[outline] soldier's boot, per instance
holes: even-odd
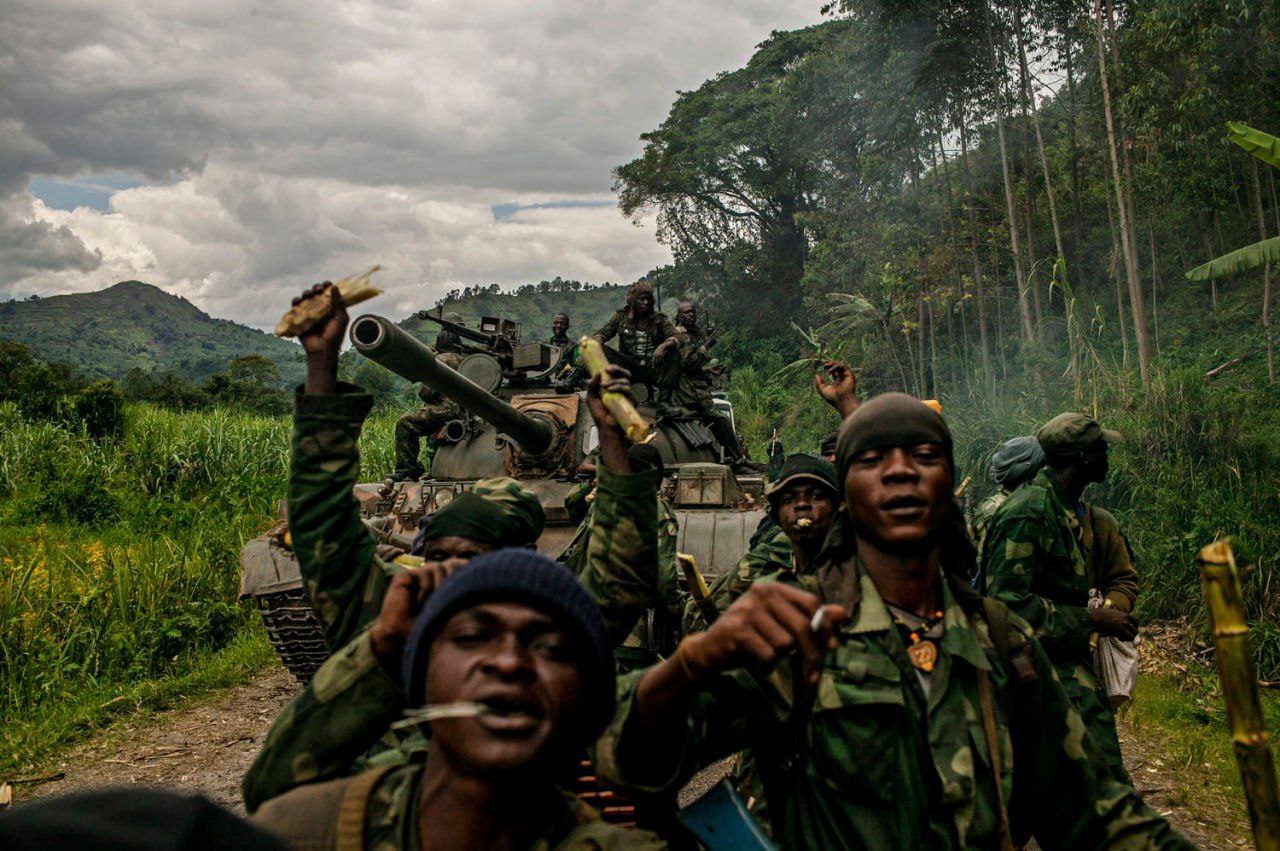
[[[736,434],[727,418],[717,413],[709,418],[708,426],[714,436],[724,449],[726,458],[735,473],[748,474],[762,472],[765,465],[749,460],[741,445]]]

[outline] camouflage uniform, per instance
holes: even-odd
[[[982,553],[982,570],[988,594],[1005,603],[1032,626],[1096,743],[1100,760],[1117,778],[1127,782],[1112,711],[1093,668],[1091,648],[1092,623],[1087,608],[1091,584],[1080,538],[1080,523],[1076,513],[1067,506],[1057,484],[1048,471],[1041,471],[1033,481],[1021,485],[1007,500],[989,524]]]
[[[614,648],[624,643],[647,609],[664,609],[675,572],[675,542],[678,531],[673,510],[664,501],[654,498],[658,484],[656,470],[646,470],[626,475],[615,473],[602,463],[597,469],[596,493],[581,532],[586,541],[579,544],[586,557],[578,571],[580,580],[596,599],[604,615],[608,640]]]
[[[675,331],[665,314],[655,311],[648,317],[646,330],[640,330],[636,321],[631,315],[630,305],[634,298],[633,294],[628,292],[628,307],[618,310],[594,335],[607,343],[611,339],[618,337],[617,348],[607,347],[612,362],[620,364],[631,371],[633,382],[651,384],[657,382],[657,375],[652,363],[652,352]]]
[[[375,658],[366,632],[327,660],[301,695],[285,707],[272,726],[263,747],[245,777],[242,788],[246,807],[260,826],[281,829],[299,821],[307,823],[338,808],[344,786],[363,771],[385,770],[368,793],[363,847],[372,851],[400,851],[420,848],[416,814],[428,744],[420,728],[408,728],[402,733],[387,732],[390,724],[400,718],[406,706],[402,687]],[[625,829],[603,822],[593,809],[568,793],[561,793],[562,807],[548,813],[533,849],[658,849],[666,846],[649,833]],[[399,737],[395,746],[386,747],[391,737]]]
[[[1001,634],[1035,672],[1033,681],[1022,682],[997,646],[984,611],[1004,612],[998,603],[985,604],[964,584],[943,582],[943,621],[938,664],[929,677],[927,694],[875,585],[853,558],[826,561],[811,575],[782,577],[832,603],[851,605],[851,618],[837,631],[837,648],[826,655],[817,689],[798,701],[791,656],[767,674],[741,669],[721,675],[693,703],[683,741],[655,741],[629,732],[639,674],[623,680],[614,722],[598,743],[596,765],[604,777],[640,791],[676,787],[703,765],[746,746],[758,761],[766,784],[774,837],[782,849],[1000,848],[1001,840],[993,763],[986,741],[978,682],[980,669],[990,681],[1000,759],[999,797],[1009,808],[1015,841],[1034,833],[1043,848],[1191,848],[1130,789],[1097,772],[1087,753],[1087,733],[1028,625],[1010,615]]]
[[[673,333],[677,351],[668,355],[663,365],[659,401],[681,409],[706,424],[731,460],[742,459],[743,453],[736,434],[730,421],[716,406],[711,393],[712,377],[706,370],[711,357],[706,345],[706,333],[700,329],[676,326]]]
[[[982,552],[984,541],[992,520],[999,509],[1008,499],[1009,493],[1002,489],[985,499],[975,508],[970,522],[971,530],[971,537],[979,553]]]
[[[420,438],[432,436],[451,420],[467,419],[467,414],[461,407],[435,388],[425,383],[419,386],[418,395],[423,405],[419,409],[405,414],[398,419],[395,426],[395,473],[416,478],[424,473],[425,469],[420,460]],[[436,357],[440,362],[455,369],[461,364],[462,355],[451,352],[439,352]]]

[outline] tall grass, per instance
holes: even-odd
[[[97,443],[62,425],[24,421],[0,409],[0,706],[8,725],[0,734],[0,767],[26,762],[31,754],[15,753],[9,742],[29,739],[23,731],[67,704],[149,680],[188,675],[206,657],[256,626],[252,608],[238,604],[238,552],[243,542],[273,523],[286,481],[290,423],[288,418],[269,418],[222,411],[181,413],[144,406],[129,407],[120,439]],[[377,415],[361,440],[369,478],[382,477],[391,468],[393,416]]]

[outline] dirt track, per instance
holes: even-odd
[[[242,813],[240,782],[278,710],[297,692],[297,684],[281,669],[272,669],[245,686],[238,687],[202,706],[163,713],[156,718],[124,728],[75,750],[61,762],[64,779],[18,790],[22,797],[45,796],[101,786],[142,784],[200,793]],[[1232,849],[1247,846],[1248,825],[1207,774],[1197,780],[1201,801],[1214,804],[1195,808],[1199,813],[1214,812],[1212,820],[1198,820],[1169,800],[1170,790],[1189,785],[1187,775],[1203,770],[1196,766],[1168,766],[1153,754],[1160,753],[1159,742],[1146,740],[1122,723],[1121,738],[1134,782],[1152,807],[1167,817],[1195,843],[1207,849]]]

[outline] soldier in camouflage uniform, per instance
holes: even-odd
[[[825,460],[804,454],[793,454],[785,459],[779,478],[771,484],[765,494],[768,517],[774,524],[739,562],[737,568],[720,574],[709,586],[710,599],[718,611],[723,612],[760,578],[782,571],[804,574],[818,556],[839,504],[839,493],[834,466]],[[707,629],[707,624],[697,606],[690,602],[685,611],[685,633]]]
[[[302,784],[267,801],[248,800],[254,823],[288,840],[293,848],[411,851],[424,847],[427,835],[442,848],[473,849],[504,847],[572,851],[666,848],[655,835],[608,824],[587,804],[556,787],[557,775],[607,724],[614,702],[614,676],[599,608],[564,567],[528,549],[503,549],[480,556],[438,583],[428,574],[408,570],[396,577],[374,626],[320,670],[327,688],[359,683],[364,698],[357,713],[337,716],[323,700],[284,714],[272,729],[266,748],[274,747],[282,737],[311,735],[337,757],[324,735],[335,731],[352,754],[403,715],[430,731],[430,745],[402,762],[348,776],[334,765],[295,760],[295,773],[309,773]],[[462,713],[433,718],[413,712],[420,707],[459,707]],[[467,710],[478,703],[480,714]]]
[[[974,556],[951,495],[954,473],[950,435],[941,417],[910,396],[889,393],[862,405],[842,426],[838,455],[845,505],[812,572],[759,581],[705,632],[686,637],[672,658],[623,683],[615,721],[597,744],[597,766],[604,776],[629,788],[650,789],[675,787],[702,765],[745,746],[761,764],[775,840],[785,849],[1011,848],[1033,835],[1043,848],[1190,848],[1131,788],[1096,770],[1089,736],[1030,627],[996,600],[983,600],[965,583]]]
[[[606,348],[611,362],[619,364],[629,371],[633,381],[646,384],[657,384],[658,375],[654,362],[672,348],[660,348],[675,330],[665,314],[656,311],[652,286],[643,278],[629,288],[626,298],[626,307],[618,310],[593,336]],[[607,346],[608,341],[616,337],[619,341],[616,348]]]
[[[390,477],[393,481],[418,480],[426,471],[420,460],[420,440],[424,437],[431,437],[450,421],[467,417],[466,412],[437,389],[425,383],[419,386],[418,395],[422,404],[420,408],[400,417],[395,424],[395,468]],[[439,361],[451,368],[457,368],[466,353],[455,333],[442,329],[437,335],[434,349]],[[462,317],[455,313],[450,313],[443,316],[446,321],[462,324]]]
[[[1044,462],[1044,452],[1034,436],[1024,436],[1010,439],[997,448],[990,460],[990,478],[1001,488],[978,505],[971,519],[972,537],[980,555],[983,549],[983,542],[991,520],[1013,491],[1022,484],[1034,478]]]
[[[725,452],[726,460],[737,468],[755,469],[748,461],[730,420],[716,406],[711,393],[711,376],[706,367],[711,360],[709,349],[715,342],[714,332],[705,332],[697,325],[697,310],[692,302],[685,300],[678,304],[677,323],[671,335],[656,351],[654,357],[661,362],[658,395],[658,415],[671,418],[692,417],[705,424]]]
[[[982,569],[988,594],[1001,601],[1032,626],[1096,744],[1101,764],[1120,781],[1128,782],[1117,737],[1114,716],[1092,664],[1091,639],[1094,633],[1132,641],[1138,628],[1128,613],[1114,607],[1088,609],[1091,578],[1081,541],[1080,498],[1087,483],[1104,481],[1107,470],[1107,445],[1120,439],[1119,433],[1102,429],[1097,421],[1078,413],[1065,413],[1038,429],[1036,436],[1046,456],[1047,467],[1013,493],[991,520],[982,552]]]

